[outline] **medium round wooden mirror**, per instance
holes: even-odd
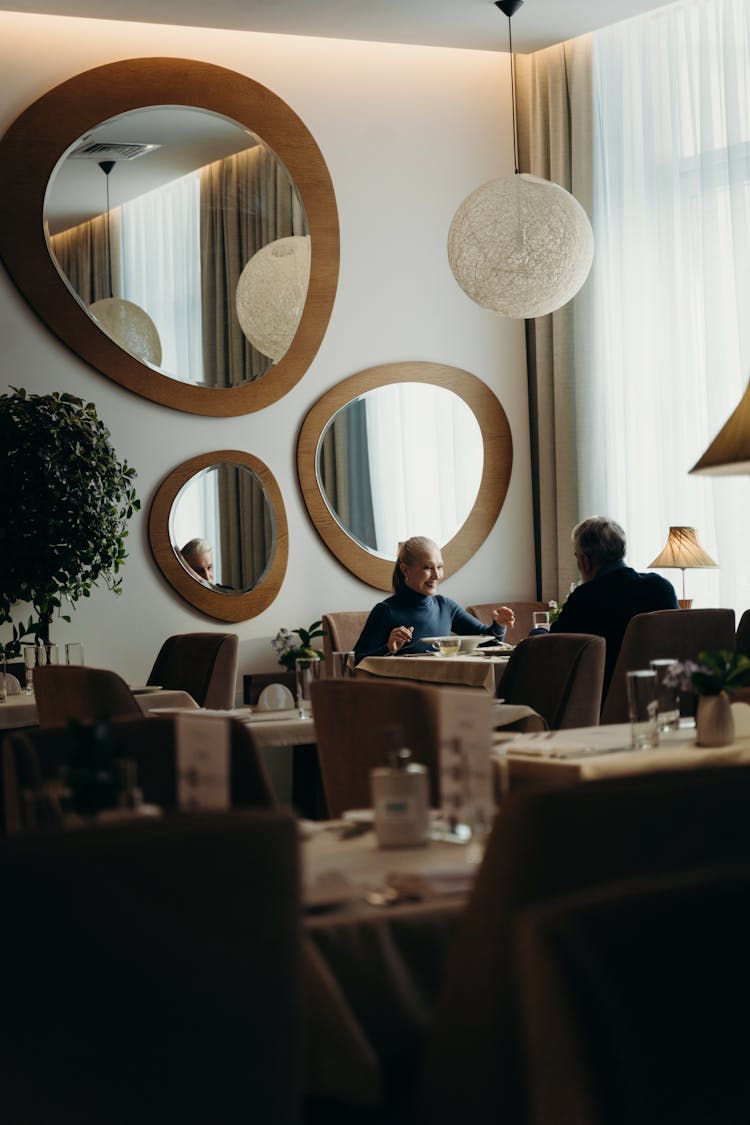
[[[265,610],[276,597],[284,577],[288,558],[288,534],[286,516],[280,490],[270,470],[258,459],[242,451],[224,450],[189,459],[168,475],[155,494],[149,514],[149,538],[154,558],[167,581],[185,600],[211,617],[232,622],[250,619]]]
[[[281,398],[306,372],[326,331],[336,291],[339,261],[338,217],[333,187],[322,155],[305,125],[278,96],[245,76],[210,64],[183,59],[147,58],[109,64],[76,76],[42,96],[20,115],[0,142],[0,256],[17,286],[46,325],[88,363],[135,393],[174,408],[198,414],[227,416],[253,412]],[[288,335],[257,331],[261,319],[289,320]],[[260,287],[263,307],[246,307]],[[292,314],[287,296],[293,283],[296,295]],[[279,290],[275,311],[269,294]]]
[[[440,364],[416,362],[389,364],[366,370],[342,381],[318,400],[305,419],[299,435],[297,457],[299,484],[317,532],[340,562],[359,578],[378,589],[389,590],[399,542],[417,533],[430,536],[441,546],[447,574],[453,573],[468,561],[488,535],[504,503],[512,468],[512,438],[506,413],[488,385],[466,371]]]

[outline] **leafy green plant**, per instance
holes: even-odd
[[[699,666],[691,672],[692,685],[699,694],[708,695],[717,695],[723,692],[730,694],[750,684],[750,658],[744,654],[737,651],[726,650],[702,651],[698,656]]]
[[[63,600],[73,605],[101,581],[116,594],[121,593],[121,569],[126,558],[127,521],[140,506],[133,485],[136,470],[118,459],[107,429],[97,415],[96,406],[64,392],[38,396],[12,386],[12,394],[0,395],[0,453],[4,518],[0,523],[0,625],[12,624],[12,640],[2,647],[7,657],[17,656],[22,636],[47,641],[53,612],[61,609]],[[13,619],[19,605],[32,606],[33,612],[26,621]]]
[[[297,658],[323,658],[323,651],[312,647],[311,643],[315,638],[323,635],[322,620],[311,623],[308,629],[298,628],[292,631],[282,627],[271,643],[279,658],[279,663],[293,672]],[[295,643],[295,636],[299,643]]]

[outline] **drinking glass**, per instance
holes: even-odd
[[[298,658],[295,663],[298,714],[300,718],[308,718],[312,717],[311,685],[320,678],[321,662],[319,658]]]
[[[655,671],[657,680],[657,692],[658,710],[657,719],[660,732],[679,729],[680,713],[680,698],[678,686],[665,682],[665,677],[669,669],[679,662],[674,658],[660,658],[650,660],[650,668]]]
[[[6,673],[7,675],[6,659],[4,655],[0,655],[0,702],[7,700],[7,686]]]
[[[65,656],[67,665],[84,666],[84,647],[82,642],[67,642],[65,645]]]
[[[34,643],[23,642],[22,646],[25,669],[26,687],[26,695],[32,694],[33,688],[33,673],[38,661],[37,650],[38,646]]]
[[[441,638],[436,642],[439,651],[442,656],[455,656],[459,652],[460,646],[460,638],[457,636],[452,636]]]
[[[657,683],[656,672],[652,669],[643,669],[626,672],[627,697],[631,731],[631,749],[650,749],[659,746]]]
[[[532,623],[534,629],[540,628],[548,630],[550,625],[549,611],[534,611],[532,615]]]
[[[355,674],[354,659],[355,655],[353,651],[334,651],[332,654],[332,678],[354,678]]]

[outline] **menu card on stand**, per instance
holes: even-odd
[[[224,810],[230,808],[230,749],[231,735],[230,724],[227,718],[214,715],[208,716],[199,712],[184,712],[175,716],[175,741],[178,807],[181,811]]]
[[[452,834],[460,838],[468,838],[476,833],[481,834],[489,828],[494,817],[493,777],[490,755],[492,732],[492,717],[486,694],[477,690],[443,688],[440,692],[440,767],[443,816]]]

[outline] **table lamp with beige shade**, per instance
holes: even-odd
[[[710,475],[742,475],[750,472],[750,383],[732,414],[706,450],[690,471],[690,473]]]
[[[667,543],[660,554],[649,564],[649,568],[665,569],[676,568],[682,570],[682,597],[677,599],[681,609],[691,609],[693,599],[686,598],[685,587],[685,570],[689,568],[714,568],[718,565],[705,551],[700,545],[694,528],[683,526],[670,526]]]

